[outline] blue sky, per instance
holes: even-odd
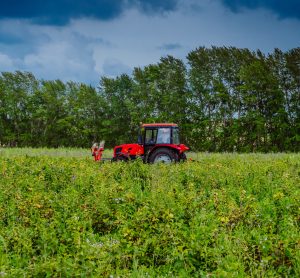
[[[300,46],[300,0],[232,0],[144,0],[43,0],[11,0],[0,3],[0,71],[8,71],[23,70],[32,72],[37,77],[43,79],[60,79],[65,81],[70,80],[97,85],[101,75],[113,77],[123,73],[130,73],[134,67],[147,65],[158,62],[160,57],[169,54],[184,60],[188,52],[200,46],[224,46],[246,47],[253,50],[260,49],[266,53],[271,52],[276,47],[285,51]]]

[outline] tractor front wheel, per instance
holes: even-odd
[[[115,157],[111,160],[114,162],[120,162],[125,161],[123,162],[128,162],[128,158],[124,156],[119,156]]]
[[[157,149],[150,155],[149,160],[150,163],[157,163],[161,162],[164,163],[168,163],[177,162],[178,160],[177,155],[171,150],[167,148],[161,148]]]
[[[182,153],[180,156],[180,161],[184,162],[187,161],[187,158],[185,153]]]

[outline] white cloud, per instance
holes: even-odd
[[[13,65],[14,65],[13,61],[8,55],[0,53],[0,69],[2,68],[6,70],[7,71],[11,70],[13,69]]]
[[[82,53],[87,50],[79,48],[67,41],[55,41],[39,47],[38,51],[35,53],[26,55],[24,58],[24,65],[25,67],[34,69],[39,72],[39,76],[45,76],[52,79],[60,78],[64,80],[85,78],[89,78],[90,73],[93,68],[93,63],[90,53]]]

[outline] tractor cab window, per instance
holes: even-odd
[[[138,137],[138,144],[143,144],[143,139],[144,131],[145,131],[143,127],[139,130]]]
[[[157,129],[146,129],[145,138],[145,144],[152,145],[150,144],[155,144],[156,142],[157,133]]]
[[[177,128],[173,128],[173,135],[172,137],[173,141],[172,143],[177,145],[180,144],[179,133],[179,129]]]
[[[158,128],[157,140],[157,144],[170,144],[171,142],[171,128]]]

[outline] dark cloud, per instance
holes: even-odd
[[[180,44],[176,43],[168,43],[170,44],[165,44],[159,47],[159,49],[166,50],[174,50],[182,48],[182,46]]]
[[[138,7],[143,11],[147,13],[153,13],[169,11],[176,9],[178,0],[135,0],[131,1],[128,2],[130,2]]]
[[[0,52],[5,53],[11,57],[15,58],[22,57],[31,52],[35,50],[38,45],[49,42],[50,40],[49,36],[45,34],[41,34],[41,33],[37,36],[31,33],[29,29],[25,27],[18,29],[19,28],[14,29],[11,25],[6,23],[7,24],[0,24]]]
[[[24,39],[19,36],[13,35],[9,33],[5,32],[1,32],[0,30],[0,44],[8,44],[8,45],[24,43],[25,41]]]
[[[298,0],[221,0],[225,6],[229,7],[232,11],[237,12],[244,8],[254,9],[261,8],[265,8],[272,11],[277,14],[280,18],[295,18],[300,19],[300,1]]]
[[[115,0],[39,0],[9,0],[11,1],[4,0],[0,5],[0,18],[15,18],[28,19],[38,24],[64,25],[68,23],[71,18],[90,17],[105,20],[113,19],[121,14],[126,8],[135,7],[147,14],[152,14],[170,11],[176,9],[177,3],[178,0]]]
[[[115,76],[120,75],[124,73],[129,74],[132,72],[132,68],[127,65],[116,59],[110,59],[112,60],[107,59],[103,64],[103,74],[107,76]]]

